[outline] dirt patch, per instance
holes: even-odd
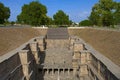
[[[0,28],[0,56],[18,47],[32,38],[35,37],[42,35],[46,34],[45,33],[44,29],[43,31],[42,31],[31,28]]]
[[[69,30],[69,32],[70,34],[78,36],[83,39],[88,43],[94,47],[94,48],[107,57],[112,61],[119,66],[120,66],[120,32],[110,31],[103,30],[89,29],[73,29]]]

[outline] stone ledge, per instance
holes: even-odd
[[[3,61],[8,59],[19,52],[20,51],[24,49],[29,43],[33,42],[36,38],[33,38],[27,42],[23,44],[19,47],[5,54],[1,56],[0,57],[0,63],[3,62]]]

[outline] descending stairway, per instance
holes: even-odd
[[[68,39],[69,37],[68,31],[67,28],[49,28],[47,32],[47,39]]]

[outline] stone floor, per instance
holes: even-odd
[[[87,76],[75,77],[74,78],[72,73],[69,74],[69,75],[65,73],[63,75],[62,72],[59,76],[58,73],[54,73],[54,75],[50,74],[52,73],[49,74],[45,73],[44,76],[41,74],[39,76],[40,79],[38,80],[91,80],[89,76],[85,75]],[[40,78],[41,77],[43,78]]]
[[[59,48],[50,48],[52,49],[47,49],[45,53],[44,67],[53,68],[72,68],[72,52],[66,48],[61,49]]]
[[[72,69],[72,51],[68,50],[70,49],[65,48],[61,49],[63,48],[50,48],[52,49],[47,49],[44,54],[45,54],[44,57],[43,65],[42,69],[47,69],[45,70],[50,69],[52,69],[50,70],[55,69]],[[69,75],[68,72],[69,71],[64,71],[64,72],[62,71],[58,73],[58,71],[54,71],[53,72],[51,71],[50,71],[46,72],[48,71],[44,71],[40,73],[39,72],[39,76],[38,74],[40,80],[89,80],[91,79],[87,76],[81,77],[73,77],[73,71],[70,71]]]

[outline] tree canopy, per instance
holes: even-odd
[[[6,8],[3,3],[0,3],[0,24],[2,24],[7,21],[10,16],[10,10],[7,6]]]
[[[67,25],[71,24],[71,21],[69,20],[69,16],[64,12],[61,10],[60,10],[55,14],[53,15],[54,23],[57,25]]]
[[[50,22],[47,22],[51,20],[46,14],[47,14],[47,10],[46,6],[45,6],[38,2],[32,2],[29,4],[25,4],[22,8],[22,13],[21,11],[20,15],[17,16],[17,19],[19,23],[27,24],[32,25],[39,26],[40,25],[44,25]]]
[[[80,26],[92,26],[92,24],[90,20],[84,20],[80,22],[79,25]]]
[[[89,17],[89,18],[94,25],[104,26],[108,26],[113,25],[116,23],[118,23],[118,21],[117,17],[119,16],[120,12],[119,13],[120,9],[120,8],[118,8],[119,3],[118,5],[118,3],[113,1],[114,0],[99,0],[99,2],[94,5],[92,9],[92,11]],[[115,7],[116,6],[118,7]]]
[[[115,7],[116,9],[114,13],[114,20],[115,24],[120,24],[120,2],[118,3],[116,3]]]

